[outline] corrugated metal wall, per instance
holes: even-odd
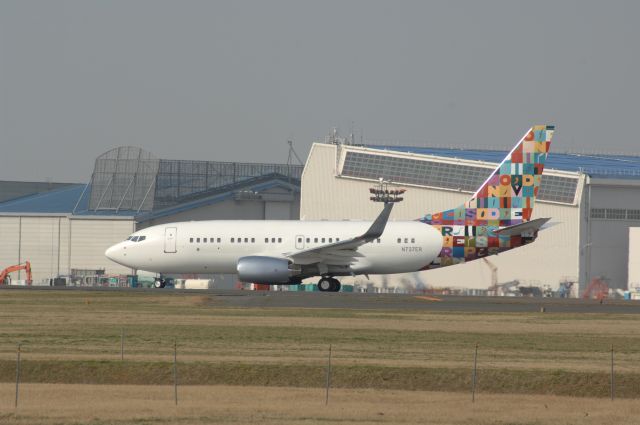
[[[98,269],[105,268],[107,273],[120,274],[129,274],[131,270],[113,263],[104,256],[105,250],[113,244],[124,239],[133,232],[135,223],[132,219],[70,217],[66,216],[0,216],[0,270],[27,260],[31,262],[35,281],[68,274],[71,268],[88,269]],[[25,279],[24,273],[11,275],[15,279]]]
[[[559,224],[542,232],[539,238],[534,244],[490,258],[497,265],[499,282],[504,282],[516,279],[526,284],[558,286],[559,282],[565,278],[578,279],[579,272],[580,207],[538,202],[534,211],[534,217],[550,217]],[[380,205],[369,201],[369,189],[374,182],[337,177],[337,145],[313,144],[302,178],[301,219],[309,220],[374,219],[381,209]],[[471,196],[467,193],[409,186],[404,201],[394,207],[390,220],[401,220],[416,219],[429,212],[436,212],[455,207],[466,201]],[[404,280],[414,281],[420,279],[432,286],[451,287],[487,288],[490,283],[490,272],[484,262],[476,261],[468,264],[455,266],[410,275],[389,276],[389,283],[394,284]]]

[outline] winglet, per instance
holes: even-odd
[[[378,238],[382,235],[387,223],[394,204],[393,202],[386,202],[382,211],[372,224],[368,230],[362,235],[359,237],[369,242]]]

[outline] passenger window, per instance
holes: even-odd
[[[318,237],[314,238],[314,243],[317,243],[318,242],[318,238],[316,238]]]
[[[238,237],[237,240],[238,243],[241,243],[242,242],[242,238],[240,237]]]
[[[333,239],[331,238],[329,238],[329,243],[332,243],[333,241]]]
[[[244,242],[247,243],[248,243],[248,238],[244,238]]]
[[[207,243],[207,238],[203,238],[203,243]]]
[[[340,240],[340,238],[336,238],[336,242],[339,242]]]
[[[230,241],[232,243],[234,243],[234,238],[231,238]]]
[[[282,238],[278,238],[278,243],[281,243],[282,242]]]
[[[193,243],[194,242],[194,238],[190,238],[190,243]]]
[[[268,243],[269,242],[269,238],[265,238],[265,243]]]
[[[221,238],[217,238],[217,243],[220,243],[221,242]]]
[[[381,241],[381,239],[379,238],[377,238],[377,243],[380,243]]]
[[[397,241],[397,243],[401,243],[401,238],[398,238]]]
[[[310,243],[310,238],[306,238],[306,243]]]
[[[271,242],[274,243],[276,242],[276,238],[271,238]]]
[[[408,238],[404,238],[404,242],[405,244],[408,243]]]
[[[325,243],[325,238],[322,238],[321,241],[323,243]]]
[[[304,238],[297,238],[297,241],[298,243],[302,243],[303,239]]]
[[[415,243],[415,238],[411,238],[411,243]]]
[[[251,243],[255,243],[255,238],[251,238]]]
[[[200,238],[197,238],[196,241],[198,243],[200,243]]]
[[[215,238],[210,238],[210,242],[209,240],[210,243],[214,243]]]

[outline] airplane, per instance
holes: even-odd
[[[549,218],[532,219],[532,214],[555,126],[536,125],[528,131],[467,202],[454,209],[426,215],[411,221],[388,221],[391,212],[401,190],[389,195],[388,190],[372,190],[374,200],[385,204],[374,222],[360,221],[224,220],[178,222],[153,226],[136,232],[123,241],[107,249],[105,255],[114,262],[135,269],[165,274],[237,274],[239,281],[267,284],[299,284],[306,278],[319,277],[318,290],[325,292],[338,292],[342,286],[336,277],[414,272],[464,263],[526,245],[534,241]],[[165,279],[157,278],[155,287],[165,287]]]

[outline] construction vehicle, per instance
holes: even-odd
[[[509,282],[498,283],[498,267],[493,263],[486,258],[482,258],[482,259],[491,271],[491,284],[487,291],[487,296],[514,296],[519,295],[518,291],[516,290],[520,284],[519,280],[507,281]]]
[[[583,299],[591,299],[593,298],[602,302],[608,296],[609,292],[609,288],[603,279],[599,277],[595,277],[590,282],[582,296]]]
[[[27,262],[16,265],[8,267],[0,272],[0,284],[10,284],[10,279],[9,274],[13,272],[21,270],[25,270],[27,277],[26,281],[28,286],[32,284],[32,276],[31,265],[29,261],[25,261]]]
[[[488,289],[487,296],[498,296],[498,282],[497,271],[498,269],[496,265],[491,262],[486,258],[482,258],[482,259],[491,271],[491,284]]]

